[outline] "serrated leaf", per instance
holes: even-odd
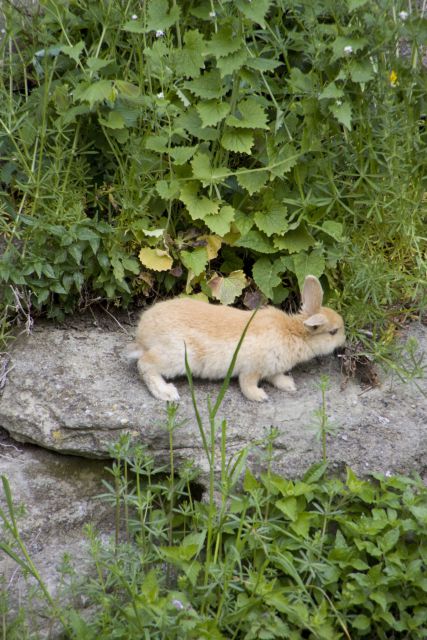
[[[218,100],[207,101],[199,102],[196,106],[197,112],[199,113],[203,127],[214,126],[219,122],[224,119],[229,112],[230,106],[227,102],[223,102]]]
[[[152,0],[148,2],[147,22],[146,31],[152,31],[165,30],[173,26],[180,16],[180,9],[178,5],[174,5],[169,9],[169,4],[168,0]]]
[[[312,518],[311,514],[307,513],[301,513],[298,517],[296,521],[290,523],[290,527],[295,533],[304,538],[308,538],[310,526],[311,526]]]
[[[319,95],[319,99],[335,99],[340,98],[344,96],[344,91],[340,88],[336,86],[335,82],[331,82],[325,87]]]
[[[103,59],[95,57],[88,57],[86,61],[86,63],[91,72],[96,72],[115,61],[111,59]]]
[[[350,38],[343,36],[338,36],[332,44],[333,53],[332,62],[340,58],[346,57],[350,54],[347,53],[349,47],[351,47],[351,53],[353,54],[359,51],[365,47],[368,43],[368,39],[364,37],[358,38]]]
[[[247,190],[250,195],[261,190],[266,183],[268,179],[269,175],[266,170],[247,170],[243,169],[235,173],[236,178],[239,185]]]
[[[191,108],[180,114],[175,120],[175,130],[181,128],[186,130],[191,135],[204,141],[213,141],[218,139],[218,131],[212,127],[203,126],[200,117],[195,108]]]
[[[217,64],[217,68],[219,68],[222,79],[223,78],[228,75],[232,75],[232,74],[243,66],[247,60],[248,56],[247,50],[243,48],[233,53],[229,54],[229,55],[222,58],[218,59]]]
[[[344,103],[330,105],[329,108],[335,118],[349,130],[351,130],[351,125],[352,113],[351,104],[348,102],[342,102]]]
[[[205,196],[199,197],[198,194],[198,183],[194,181],[186,183],[182,188],[181,186],[180,199],[186,206],[191,218],[195,220],[201,219],[204,220],[206,216],[213,216],[218,214],[219,208],[219,203]]]
[[[103,125],[109,128],[114,129],[123,129],[125,126],[125,122],[123,116],[119,112],[115,111],[110,111],[107,118],[103,118],[99,115],[99,122]]]
[[[288,228],[287,211],[287,207],[280,203],[276,203],[270,206],[269,206],[267,211],[257,211],[254,215],[255,222],[258,228],[269,236],[276,234],[280,235],[286,232]]]
[[[250,230],[246,235],[242,237],[236,242],[236,246],[243,247],[260,253],[264,253],[268,254],[277,252],[276,250],[267,236],[263,233],[259,231],[255,230]]]
[[[193,176],[201,181],[204,187],[209,186],[209,185],[222,182],[229,173],[228,167],[222,167],[212,168],[211,165],[209,156],[204,153],[197,153],[191,162],[191,164],[193,171]]]
[[[265,17],[267,12],[269,8],[272,3],[272,0],[252,0],[249,3],[248,0],[234,0],[237,7],[246,18],[261,25],[265,29]]]
[[[206,249],[209,261],[214,259],[217,257],[222,244],[222,238],[217,235],[202,235],[199,240],[204,240],[206,243]]]
[[[114,85],[117,90],[119,96],[123,99],[133,101],[139,101],[141,97],[141,93],[139,87],[132,83],[126,81],[120,80],[115,80]]]
[[[221,145],[226,149],[238,153],[245,153],[250,154],[254,143],[254,139],[252,131],[243,129],[228,129],[223,134],[221,140]]]
[[[206,247],[199,247],[191,251],[181,251],[180,256],[181,260],[185,267],[193,272],[195,276],[200,275],[205,269],[206,265],[208,261],[208,255]]]
[[[161,198],[165,200],[170,200],[174,199],[178,197],[180,192],[180,183],[176,180],[173,179],[169,181],[165,180],[159,180],[156,184],[156,189]]]
[[[301,291],[306,276],[311,274],[319,277],[324,274],[325,264],[325,260],[320,249],[316,249],[309,253],[302,252],[297,254],[292,257],[292,262],[294,269]]]
[[[374,70],[370,61],[352,61],[348,67],[350,75],[351,80],[356,83],[364,83],[368,82],[374,78],[375,74]]]
[[[274,238],[273,241],[275,247],[279,250],[286,250],[291,254],[305,251],[315,244],[315,239],[308,233],[304,227],[300,227],[295,230],[289,231],[283,236]]]
[[[250,58],[245,62],[245,66],[263,72],[268,71],[272,71],[278,67],[283,65],[283,63],[279,61],[273,59],[269,59],[260,57],[253,57],[255,58]]]
[[[169,138],[165,135],[148,135],[145,140],[145,148],[160,153],[167,153],[169,150]]]
[[[209,280],[208,284],[214,298],[219,300],[223,304],[227,305],[233,303],[247,285],[247,280],[243,270],[238,270],[230,273],[228,277],[216,275]]]
[[[256,284],[263,293],[271,300],[274,294],[273,289],[281,284],[281,277],[278,275],[281,270],[281,264],[280,260],[273,262],[268,257],[262,257],[255,262],[252,268],[252,275]]]
[[[227,91],[227,87],[223,83],[218,69],[214,69],[204,73],[204,74],[199,77],[184,83],[185,88],[189,89],[192,93],[201,98],[206,99],[216,99],[223,96]]]
[[[176,52],[176,64],[180,74],[184,77],[194,78],[200,75],[200,69],[205,68],[204,59],[205,46],[206,46],[203,36],[198,30],[187,30],[184,35],[184,46]]]
[[[73,46],[62,45],[60,48],[61,52],[70,57],[77,63],[79,62],[80,56],[86,44],[82,41],[80,41]]]
[[[334,221],[325,221],[321,226],[322,231],[338,241],[342,240],[343,232],[343,227],[342,223]]]
[[[73,92],[74,98],[80,101],[85,101],[89,103],[90,107],[99,102],[106,100],[113,102],[117,96],[111,80],[100,80],[90,84],[86,82],[80,83]]]
[[[292,92],[296,94],[312,94],[315,90],[315,86],[312,74],[310,73],[305,74],[297,67],[293,67],[290,74],[288,81],[289,86]]]
[[[123,24],[121,28],[121,30],[128,32],[134,33],[141,34],[145,33],[146,29],[142,21],[138,20],[130,20]]]
[[[172,257],[166,251],[158,249],[154,249],[146,247],[140,250],[139,254],[139,258],[142,264],[148,268],[155,271],[168,271],[172,267],[173,261]]]
[[[277,177],[283,177],[285,173],[288,173],[298,162],[303,154],[301,151],[297,151],[293,144],[286,144],[279,147],[278,150],[275,146],[271,157],[269,167],[270,173]]]
[[[297,499],[293,497],[289,497],[284,499],[276,501],[275,505],[280,511],[286,515],[289,520],[294,521],[298,518],[298,506]]]
[[[232,25],[226,24],[221,27],[212,37],[207,46],[207,53],[214,55],[218,58],[227,56],[231,53],[235,52],[241,47],[242,39],[238,37],[238,34],[233,31]]]
[[[268,129],[267,120],[267,116],[262,106],[253,98],[248,98],[238,103],[236,110],[236,114],[227,116],[226,121],[227,125],[237,128],[244,128],[255,129],[257,128]]]
[[[176,165],[181,165],[187,163],[191,159],[195,152],[197,148],[197,146],[186,147],[173,147],[168,150],[169,154],[173,159]]]
[[[235,209],[228,205],[222,206],[217,214],[213,215],[205,215],[203,219],[208,228],[212,231],[220,236],[226,235],[230,230],[230,226],[235,216]]]

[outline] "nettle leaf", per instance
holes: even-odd
[[[242,293],[243,289],[247,286],[248,282],[244,273],[242,270],[237,270],[230,273],[229,276],[225,277],[215,274],[207,283],[211,291],[213,297],[218,300],[223,304],[228,305],[233,303],[238,296]]]
[[[270,159],[269,169],[271,174],[277,177],[283,177],[285,173],[288,173],[298,162],[303,154],[302,152],[296,150],[295,146],[292,144],[286,144],[279,147],[275,147],[271,156]]]
[[[176,64],[180,74],[185,77],[193,78],[200,76],[200,69],[205,67],[204,60],[205,42],[202,34],[197,30],[187,30],[184,35],[184,46],[176,52]]]
[[[114,62],[114,60],[112,59],[103,59],[95,57],[88,57],[86,61],[86,63],[91,72],[96,72]]]
[[[287,207],[280,203],[276,203],[269,206],[268,211],[259,211],[254,214],[254,219],[256,224],[261,231],[265,232],[267,236],[270,236],[276,234],[280,235],[286,232],[288,228],[287,213]]]
[[[304,252],[315,244],[315,239],[308,233],[304,227],[300,227],[288,232],[283,236],[274,238],[273,241],[275,247],[279,250],[287,250],[290,254],[295,253]]]
[[[194,274],[196,276],[200,275],[205,269],[206,265],[208,261],[208,253],[206,247],[199,247],[190,252],[188,251],[181,251],[180,255],[182,262],[187,269],[191,270]]]
[[[204,127],[215,126],[219,122],[224,119],[229,112],[230,106],[227,102],[223,102],[218,100],[212,100],[208,101],[200,102],[195,106],[199,114]]]
[[[158,249],[154,249],[146,247],[140,250],[139,254],[139,258],[142,264],[148,268],[155,271],[167,271],[171,269],[173,262],[172,258],[167,251],[162,250]]]
[[[191,135],[203,141],[213,141],[218,139],[218,131],[212,127],[203,126],[200,117],[195,108],[191,108],[181,114],[175,119],[174,126],[175,130],[184,129]]]
[[[365,47],[368,43],[368,39],[364,37],[358,38],[351,38],[343,36],[338,36],[332,45],[333,52],[332,61],[334,61],[340,58],[349,56],[347,52],[349,47],[351,47],[351,53],[355,53],[359,51]]]
[[[319,95],[319,99],[335,99],[340,98],[344,96],[344,91],[340,88],[336,86],[335,82],[331,82],[325,87]]]
[[[219,68],[222,79],[223,78],[228,75],[231,75],[245,64],[248,58],[248,53],[244,47],[236,52],[228,55],[228,56],[218,59],[217,63],[217,67]]]
[[[169,4],[168,0],[150,0],[148,4],[147,21],[146,31],[152,31],[165,30],[173,26],[180,16],[180,9],[178,5],[173,5],[169,11]]]
[[[226,119],[226,124],[233,127],[255,129],[257,128],[268,129],[267,120],[267,116],[263,108],[255,98],[248,98],[238,103],[235,115],[229,115]]]
[[[325,266],[325,260],[321,249],[315,249],[310,254],[301,252],[292,257],[293,270],[297,277],[300,288],[302,288],[305,277],[310,274],[319,277],[324,274]]]
[[[255,58],[250,58],[246,61],[245,66],[262,72],[271,71],[275,70],[278,67],[283,65],[283,63],[279,61],[273,59],[269,59],[260,57],[253,57]]]
[[[123,116],[119,112],[115,111],[110,111],[107,118],[102,118],[100,115],[98,119],[100,123],[105,126],[112,129],[123,129],[126,125]]]
[[[223,85],[221,77],[218,69],[214,69],[204,73],[204,74],[199,77],[184,83],[185,88],[189,89],[192,93],[201,98],[210,99],[216,99],[225,95],[227,91],[227,87]]]
[[[281,284],[281,278],[279,274],[283,271],[282,261],[278,259],[273,262],[268,257],[262,257],[255,262],[252,268],[252,275],[255,282],[259,288],[269,299],[273,299],[274,295],[273,289]]]
[[[238,210],[237,209],[235,217],[235,225],[242,236],[246,236],[247,233],[252,229],[254,225],[254,221],[252,215],[242,211]]]
[[[221,183],[229,174],[229,171],[227,167],[222,167],[212,168],[209,156],[203,153],[197,153],[191,162],[193,172],[193,176],[201,181],[204,187],[217,183]]]
[[[79,41],[76,45],[72,46],[62,45],[59,50],[66,55],[70,57],[77,63],[78,63],[81,54],[85,47],[85,43],[83,41]]]
[[[139,20],[130,20],[123,24],[121,28],[121,30],[128,32],[134,33],[141,34],[145,33],[146,29],[143,23]]]
[[[85,101],[89,103],[91,108],[95,104],[107,100],[113,103],[117,95],[111,80],[100,80],[93,83],[83,82],[77,86],[73,93],[74,98],[82,102]]]
[[[218,32],[213,35],[207,46],[207,53],[214,55],[218,58],[226,56],[237,51],[241,46],[242,42],[242,38],[238,36],[237,32],[234,31],[231,24],[226,24],[220,28]]]
[[[231,224],[233,222],[235,215],[235,210],[232,206],[226,205],[221,208],[217,214],[213,215],[205,215],[203,219],[205,223],[209,228],[212,231],[220,236],[223,236],[229,233]]]
[[[265,16],[269,8],[272,3],[272,0],[252,0],[249,3],[248,0],[235,0],[235,4],[244,16],[250,20],[259,24],[265,29]]]
[[[194,220],[202,219],[203,220],[208,216],[213,216],[218,214],[219,208],[219,202],[214,201],[205,196],[199,197],[198,194],[198,189],[199,183],[195,181],[191,182],[188,182],[181,188],[180,199],[186,206],[191,218]]]
[[[275,253],[276,251],[270,240],[265,234],[260,231],[252,230],[238,240],[235,244],[237,246],[246,248],[261,253]]]
[[[264,170],[248,170],[244,169],[236,172],[235,174],[239,185],[247,190],[250,195],[254,193],[259,191],[266,183],[269,177],[268,171]]]
[[[165,180],[159,180],[155,186],[157,191],[161,198],[165,200],[170,200],[174,199],[178,197],[180,193],[180,184],[177,180],[173,179],[169,181]]]
[[[348,130],[351,130],[352,110],[350,102],[346,102],[340,103],[339,101],[334,104],[329,106],[330,110],[339,123],[343,124]]]
[[[168,136],[164,135],[148,135],[145,140],[145,148],[160,153],[167,153],[169,150],[169,140]]]
[[[238,153],[244,153],[251,154],[251,150],[254,143],[254,137],[252,131],[248,131],[243,129],[228,129],[223,134],[221,140],[221,145],[226,149]]]
[[[349,65],[349,71],[351,80],[356,83],[365,83],[370,81],[375,77],[375,73],[371,61],[364,61],[360,62],[353,60]]]
[[[290,74],[288,81],[289,86],[292,92],[296,94],[306,94],[304,93],[312,94],[316,89],[312,74],[312,73],[305,74],[297,67],[293,67]]]
[[[198,146],[186,147],[182,147],[173,147],[168,150],[169,155],[173,158],[175,164],[180,165],[187,163],[191,159],[195,152]]]
[[[343,237],[343,227],[342,223],[334,221],[325,221],[322,225],[321,230],[334,239],[338,241],[341,241]]]

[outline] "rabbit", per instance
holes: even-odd
[[[176,298],[157,303],[142,313],[136,332],[136,342],[129,348],[128,357],[136,360],[139,373],[153,396],[163,401],[179,401],[179,395],[175,386],[164,380],[185,374],[185,348],[190,368],[194,376],[213,380],[224,378],[239,340],[253,312],[188,298]],[[248,400],[260,402],[267,400],[268,396],[257,384],[264,379],[278,389],[294,393],[296,389],[292,376],[286,374],[296,365],[318,356],[330,354],[345,343],[344,323],[341,316],[330,308],[322,307],[323,291],[319,281],[314,275],[307,275],[303,286],[301,312],[291,315],[271,306],[260,308],[253,317],[239,351],[234,368],[233,375],[238,377],[242,393]]]

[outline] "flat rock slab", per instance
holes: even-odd
[[[0,424],[17,442],[28,442],[62,453],[94,458],[108,458],[111,445],[124,433],[130,433],[135,442],[142,442],[160,464],[169,461],[169,436],[166,427],[166,404],[153,398],[139,378],[134,363],[128,363],[123,353],[130,338],[123,330],[87,325],[61,328],[51,325],[39,325],[31,336],[17,341],[11,352],[10,369],[0,402]],[[273,470],[288,476],[299,476],[321,456],[316,413],[321,406],[320,375],[328,375],[327,417],[337,430],[327,438],[327,454],[330,461],[339,468],[349,464],[358,474],[427,472],[427,382],[424,377],[415,384],[384,377],[380,388],[364,389],[352,379],[341,389],[343,381],[338,358],[331,357],[296,368],[293,373],[299,391],[293,395],[265,386],[269,396],[269,402],[259,404],[245,400],[234,380],[227,392],[217,417],[218,423],[227,420],[227,457],[232,456],[248,445],[251,449],[247,462],[256,471],[265,464],[265,445],[270,426],[278,429],[273,452]],[[181,396],[177,417],[181,424],[173,433],[176,466],[193,460],[201,472],[202,483],[209,468],[194,413],[187,381],[183,378],[176,383]],[[198,405],[209,441],[208,398],[215,399],[220,387],[220,383],[195,380]],[[420,351],[427,351],[427,327],[417,323],[405,331],[405,337],[413,336],[417,339]],[[216,439],[216,470],[220,463],[220,427]]]

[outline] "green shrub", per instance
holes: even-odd
[[[231,2],[149,0],[145,2],[42,0],[40,10],[34,17],[7,6],[0,88],[0,142],[4,201],[0,221],[7,243],[0,264],[5,299],[11,302],[9,284],[30,289],[34,308],[71,309],[80,301],[99,296],[126,304],[132,296],[161,293],[200,292],[229,304],[249,285],[279,305],[308,272],[320,276],[347,309],[350,325],[377,318],[380,307],[419,298],[425,271],[423,201],[425,127],[420,118],[425,109],[425,77],[421,72],[422,45],[426,32],[425,20],[416,12],[405,14],[406,4],[387,0],[327,0],[312,2],[273,0],[238,0]]]

